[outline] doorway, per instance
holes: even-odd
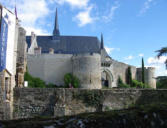
[[[110,71],[106,70],[104,70],[103,72],[102,70],[101,79],[102,87],[105,88],[111,88],[112,86],[113,77]]]

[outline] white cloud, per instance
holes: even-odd
[[[105,46],[105,48],[108,54],[112,54],[110,53],[115,49],[113,48],[112,48]]]
[[[69,6],[73,9],[79,9],[79,11],[76,16],[73,17],[73,21],[76,21],[79,27],[82,27],[88,24],[89,24],[93,23],[96,19],[97,18],[93,18],[91,15],[91,12],[94,7],[91,3],[90,5],[89,2],[91,0],[49,0],[52,4],[53,2],[54,1],[59,4],[62,5],[66,3],[66,4],[71,5]]]
[[[32,33],[29,31],[33,31],[37,34],[44,34],[47,32],[43,32],[46,30],[44,30],[38,26],[37,27],[37,22],[39,19],[44,20],[44,19],[49,13],[50,12],[48,6],[47,7],[47,2],[44,0],[19,0],[21,1],[17,2],[18,10],[18,16],[21,21],[21,23],[26,30],[27,31],[27,35],[28,34]]]
[[[154,0],[146,0],[142,9],[140,10],[139,15],[141,15],[145,13],[150,7],[152,3]]]
[[[46,0],[17,0],[17,9],[18,17],[21,22],[21,24],[26,30],[28,35],[29,33],[30,35],[31,31],[35,31],[36,34],[46,34],[45,29],[43,29],[36,23],[40,20],[44,20],[46,16],[50,13],[50,9],[48,8],[48,4]],[[4,5],[12,11],[14,11],[15,2],[10,0],[7,0],[3,2]]]
[[[123,58],[126,60],[131,60],[135,58],[131,55],[128,55],[130,56]]]
[[[79,12],[73,19],[76,21],[77,21],[79,27],[82,27],[88,24],[89,24],[93,23],[96,19],[91,17],[90,14],[93,7],[94,6],[91,6],[89,7],[83,11]]]
[[[113,19],[115,12],[119,7],[120,5],[119,6],[118,2],[114,2],[116,3],[110,8],[109,12],[107,12],[107,15],[102,16],[102,18],[105,22],[109,22]]]
[[[110,54],[114,51],[120,51],[120,48],[113,48],[105,46],[105,50],[106,50],[108,54]]]
[[[43,18],[47,15],[49,14],[49,7],[48,9],[47,4],[45,0],[20,0],[18,4],[17,3],[18,7],[18,13],[19,13],[18,15],[21,20],[22,20],[23,24],[29,25],[32,24],[34,25],[39,18]]]
[[[79,9],[79,11],[76,15],[76,16],[73,17],[73,21],[77,22],[78,26],[81,27],[82,27],[88,24],[91,24],[98,20],[103,20],[105,22],[109,22],[113,19],[115,12],[119,6],[118,2],[117,0],[114,4],[109,10],[107,8],[108,12],[105,15],[101,16],[102,15],[97,15],[99,14],[98,12],[94,13],[92,13],[92,10],[95,9],[95,5],[91,3],[90,5],[90,0],[49,0],[50,3],[54,3],[55,2],[59,4],[60,5],[68,4],[73,9]]]
[[[147,61],[148,61],[148,64],[164,64],[164,63],[167,58],[166,56],[162,56],[158,59],[157,57],[149,57]]]
[[[157,57],[149,57],[147,61],[148,65],[148,66],[153,67],[157,68],[156,69],[156,74],[155,72],[156,76],[160,76],[167,75],[167,71],[165,67],[165,64],[164,63],[167,58],[166,56],[163,56],[158,59]]]
[[[145,54],[141,53],[140,52],[139,57],[143,57],[144,55]]]
[[[37,35],[48,35],[49,33],[43,29],[42,28],[30,27],[24,27],[26,31],[26,35],[31,35],[31,32],[33,32]]]
[[[167,75],[167,71],[164,65],[160,64],[162,65],[150,65],[151,67],[155,67],[156,71],[155,70],[155,74],[156,78],[158,76],[163,76]]]
[[[63,5],[61,4],[67,3],[68,4],[73,8],[81,8],[79,9],[84,8],[86,8],[88,5],[89,0],[55,0],[58,4]],[[50,0],[50,1],[54,1],[54,0]]]

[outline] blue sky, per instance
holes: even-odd
[[[144,57],[146,66],[152,66],[156,67],[156,75],[167,75],[167,71],[165,69],[164,61],[167,57],[164,56],[159,59],[155,58],[156,53],[154,52],[162,47],[167,46],[167,0],[12,0],[0,0],[2,4],[11,10],[14,11],[15,2],[17,7],[18,16],[21,21],[22,26],[27,30],[27,34],[31,34],[29,33],[34,30],[37,35],[46,35],[51,34],[53,30],[55,10],[57,6],[58,10],[60,31],[61,35],[79,35],[96,36],[100,39],[101,32],[103,33],[105,46],[108,52],[112,58],[122,62],[137,66],[141,66],[141,57]]]

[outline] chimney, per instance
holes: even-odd
[[[41,54],[42,48],[40,47],[36,48],[34,48],[34,52],[36,56],[37,55]]]
[[[49,49],[49,54],[54,54],[54,49],[52,48]]]
[[[31,32],[31,44],[32,44],[36,36],[34,32]]]

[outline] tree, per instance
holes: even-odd
[[[144,63],[144,59],[142,57],[142,82],[145,83],[145,72]]]
[[[123,82],[120,76],[118,77],[117,86],[120,88],[130,88],[130,85],[123,83]]]
[[[129,66],[127,70],[127,79],[126,80],[127,84],[132,85],[132,78],[131,67]]]
[[[65,73],[64,79],[65,87],[70,88],[79,88],[80,84],[80,82],[78,78],[72,74],[71,73],[67,73],[66,75]]]
[[[163,88],[161,89],[166,88],[167,88],[167,76],[160,76],[156,78],[157,80],[157,88]]]
[[[156,51],[157,53],[158,51],[158,53],[157,57],[160,58],[162,56],[167,54],[167,47],[165,47],[161,48],[161,49]],[[165,62],[166,68],[167,70],[167,59]]]

